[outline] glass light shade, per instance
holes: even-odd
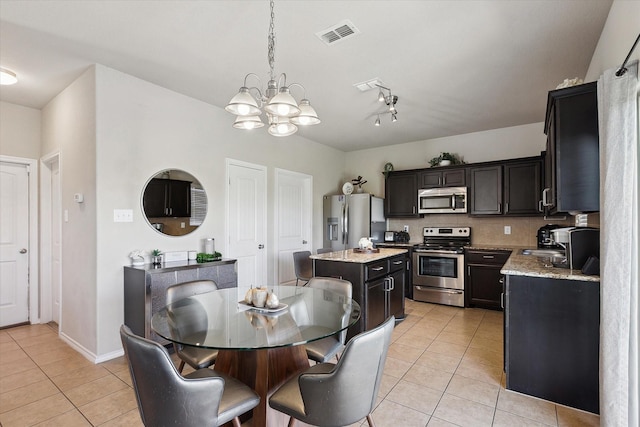
[[[294,98],[290,95],[288,87],[282,87],[279,93],[273,97],[265,107],[266,111],[271,114],[283,117],[292,117],[297,115],[300,113],[300,109]]]
[[[397,117],[396,114],[392,114],[392,122],[396,122],[397,121]]]
[[[15,73],[11,71],[4,68],[0,68],[0,85],[11,85],[17,83],[17,77]]]
[[[296,133],[298,129],[296,125],[292,123],[286,118],[280,118],[279,122],[271,124],[268,129],[268,133],[274,136],[288,136]]]
[[[380,124],[380,117],[378,116],[374,124],[376,126],[380,126],[381,122]]]
[[[259,116],[238,116],[234,122],[233,127],[237,129],[250,130],[255,128],[259,128],[265,126]]]
[[[249,93],[249,89],[246,87],[241,87],[238,93],[231,100],[225,108],[225,110],[233,114],[241,116],[256,116],[261,114],[261,111],[257,104],[257,102],[253,96]]]
[[[310,101],[307,99],[302,99],[300,102],[299,107],[301,111],[299,115],[291,118],[291,122],[297,125],[313,125],[318,124],[321,122],[317,115],[315,109],[310,105]]]

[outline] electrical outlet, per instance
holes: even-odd
[[[409,232],[409,227],[408,225],[404,225],[403,227],[403,231],[405,232]]]
[[[504,234],[506,235],[510,235],[511,233],[511,226],[504,226]]]

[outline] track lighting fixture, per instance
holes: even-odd
[[[398,112],[395,106],[398,100],[397,96],[392,94],[390,89],[381,85],[377,84],[375,85],[379,88],[378,101],[380,102],[384,102],[388,108],[386,111],[378,113],[376,121],[374,123],[375,126],[380,126],[380,114],[384,114],[389,113],[391,116],[391,121],[396,123],[397,119],[397,114]],[[386,96],[383,91],[387,91],[388,93]]]

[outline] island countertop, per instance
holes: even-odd
[[[511,255],[501,270],[501,274],[508,275],[523,276],[540,277],[556,279],[585,281],[600,282],[600,276],[596,275],[588,275],[584,274],[579,270],[575,270],[553,267],[547,267],[543,258],[531,255],[522,255],[522,249],[517,249],[512,251]]]
[[[354,252],[354,249],[343,250],[313,255],[310,256],[311,259],[318,260],[342,262],[357,263],[363,264],[409,252],[405,249],[379,248],[379,252],[364,253]]]

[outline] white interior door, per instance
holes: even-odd
[[[1,162],[0,167],[0,327],[21,323],[29,320],[29,178],[27,165]]]
[[[311,240],[312,232],[312,176],[284,170],[276,170],[276,216],[277,223],[276,228],[277,275],[279,284],[295,281],[295,275],[293,263],[293,252],[307,250],[314,253]]]
[[[228,202],[228,228],[229,244],[228,251],[231,258],[237,259],[238,281],[238,294],[243,296],[245,291],[252,286],[268,286],[267,280],[266,219],[266,167],[232,160],[227,160],[228,188],[227,194]]]

